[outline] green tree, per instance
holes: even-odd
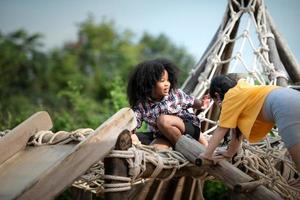
[[[26,116],[30,115],[32,111],[40,109],[39,98],[34,98],[38,93],[42,91],[43,84],[40,84],[40,80],[43,79],[45,66],[43,64],[46,59],[47,61],[46,55],[40,51],[41,43],[40,44],[41,34],[36,34],[30,35],[24,30],[18,30],[6,35],[0,33],[0,72],[1,76],[0,83],[0,97],[1,101],[0,106],[0,128],[3,128],[7,126],[13,126],[20,122]],[[37,106],[32,106],[34,102]]]
[[[156,37],[151,35],[145,32],[139,42],[141,46],[142,50],[142,58],[143,60],[147,59],[151,59],[161,57],[167,58],[173,61],[179,68],[181,72],[179,78],[181,85],[183,82],[187,77],[189,72],[195,64],[195,61],[191,55],[187,53],[184,47],[178,47],[175,45],[173,43],[166,35],[162,34],[160,34]]]

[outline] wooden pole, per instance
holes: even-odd
[[[277,46],[278,53],[283,64],[286,70],[294,83],[299,82],[300,82],[300,66],[290,49],[287,44],[287,43],[281,35],[276,26],[275,23],[272,18],[268,11],[266,9],[266,16],[269,22],[271,30],[275,37],[276,46]]]
[[[235,185],[239,183],[244,183],[248,182],[253,181],[253,178],[246,174],[242,172],[242,171],[235,167],[225,160],[221,160],[215,165],[205,165],[200,168],[205,169],[208,173],[216,178],[226,184],[229,189],[234,190]],[[265,200],[267,199],[278,200],[282,199],[279,195],[273,192],[272,192],[264,186],[260,184],[257,188],[250,193],[243,193],[241,194],[247,198],[258,200]]]
[[[128,177],[128,165],[125,159],[119,158],[105,158],[104,160],[105,174],[108,175],[120,176],[124,177]],[[116,143],[115,150],[128,150],[132,145],[131,134],[128,130],[124,130],[119,136]],[[109,200],[113,200],[118,199],[123,200],[128,199],[128,195],[129,195],[128,191],[122,191],[118,192],[106,192],[105,195],[105,199]],[[114,183],[118,183],[120,181],[111,180],[109,181],[104,182],[106,183],[110,183],[110,184]]]
[[[255,190],[258,186],[263,185],[263,183],[266,181],[260,180],[256,181],[254,181],[243,183],[239,183],[234,186],[234,191],[237,192],[251,192]]]

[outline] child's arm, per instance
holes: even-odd
[[[200,155],[202,158],[210,160],[213,160],[213,154],[215,150],[222,140],[226,134],[229,129],[227,128],[218,127],[214,132],[213,135],[209,141],[209,143],[207,147],[205,152]]]
[[[235,131],[233,132],[232,132],[231,136],[232,136],[228,146],[227,152],[225,152],[225,156],[228,157],[233,157],[237,152],[242,142],[243,138],[242,134],[240,137],[239,137],[237,133]],[[236,131],[238,131],[237,129]]]
[[[209,95],[204,95],[201,100],[197,99],[194,100],[194,103],[192,107],[197,110],[204,110],[204,109],[208,108],[208,107],[210,103],[210,99]]]
[[[208,142],[207,139],[202,135],[204,134],[200,134],[199,141],[199,142],[205,146],[206,148],[208,146]]]

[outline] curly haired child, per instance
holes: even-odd
[[[188,134],[201,143],[206,146],[208,144],[204,136],[200,134],[200,121],[194,113],[188,111],[189,108],[200,109],[207,107],[210,101],[207,96],[201,100],[196,99],[177,88],[177,75],[178,69],[176,65],[167,59],[157,59],[143,62],[137,65],[131,75],[128,82],[127,91],[128,100],[131,107],[135,113],[137,121],[137,128],[141,127],[143,121],[148,124],[149,133],[147,133],[148,139],[151,138],[153,144],[158,147],[169,147],[170,145],[175,145],[180,136],[184,134]]]

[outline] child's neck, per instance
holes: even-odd
[[[164,97],[155,97],[151,96],[150,99],[151,100],[156,102],[160,102]]]

